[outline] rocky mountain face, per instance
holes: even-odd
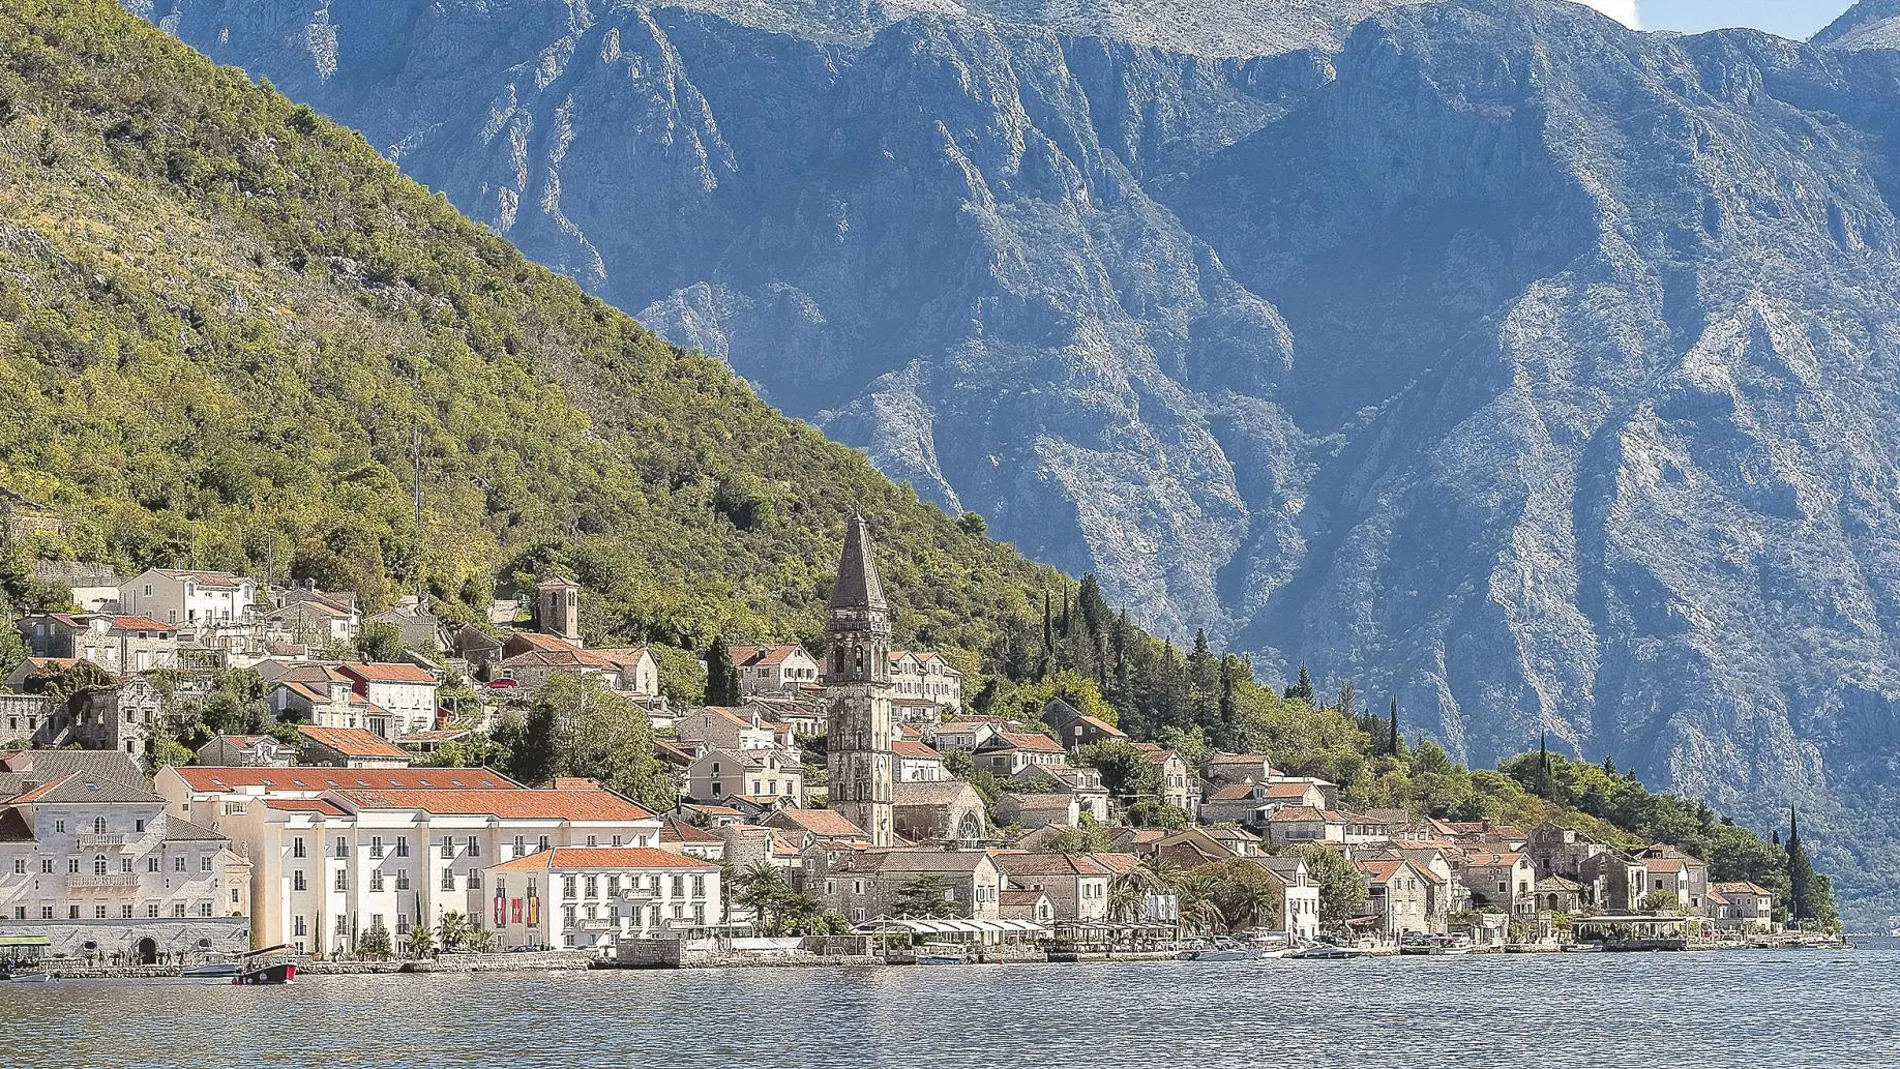
[[[1890,49],[1900,47],[1900,0],[1863,0],[1814,37],[1814,43],[1830,47],[1852,49]]]
[[[1537,0],[1258,4],[924,0],[914,4],[710,1],[675,8],[584,0],[127,0],[176,34],[349,124],[456,205],[671,337],[725,357],[779,407],[814,421],[951,510],[974,509],[1035,557],[1101,575],[1111,595],[1177,635],[1199,625],[1251,652],[1267,676],[1301,664],[1400,701],[1404,721],[1476,761],[1533,746],[1538,734],[1761,821],[1798,799],[1848,899],[1899,904],[1900,798],[1884,785],[1900,756],[1900,273],[1896,270],[1900,58],[1879,48],[1812,47],[1740,30],[1686,38],[1635,33],[1575,5]]]

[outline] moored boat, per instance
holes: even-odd
[[[284,985],[294,979],[297,967],[291,962],[277,962],[269,964],[246,967],[236,974],[231,981],[233,985]]]
[[[244,970],[237,962],[211,962],[185,966],[179,973],[180,978],[228,978],[237,976]]]

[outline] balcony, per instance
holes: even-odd
[[[138,884],[138,875],[130,873],[118,873],[102,875],[74,875],[67,878],[68,891],[93,890],[114,890],[135,888]]]
[[[127,845],[129,836],[124,833],[80,833],[77,837],[77,847],[81,850],[115,848],[121,848]]]
[[[580,918],[575,925],[576,930],[591,932],[601,932],[618,930],[620,922],[611,918],[602,917],[600,918]]]

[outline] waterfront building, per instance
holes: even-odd
[[[167,811],[165,800],[146,785],[118,775],[117,768],[83,768],[77,763],[0,804],[0,935],[47,938],[50,955],[133,963],[231,953],[249,946],[250,867],[225,836]],[[65,763],[36,761],[40,770],[12,773],[32,782]]]
[[[1444,928],[1434,924],[1434,913],[1431,907],[1431,889],[1435,877],[1406,858],[1354,862],[1367,884],[1368,899],[1359,917],[1375,922],[1367,926],[1388,937],[1397,937],[1410,933],[1440,933]]]
[[[1537,911],[1534,889],[1536,881],[1535,869],[1527,855],[1513,851],[1478,851],[1468,854],[1460,878],[1470,892],[1473,904],[1515,915],[1531,914]]]
[[[491,866],[486,873],[488,915],[483,921],[496,935],[501,950],[526,947],[609,950],[624,938],[680,938],[724,925],[719,865],[711,861],[650,847],[557,847]]]
[[[921,880],[931,879],[943,882],[946,903],[955,916],[965,919],[1001,919],[1000,895],[1008,883],[996,864],[997,852],[981,850],[902,849],[860,849],[824,876],[820,886],[806,890],[828,908],[842,913],[854,924],[889,915],[901,892]]]
[[[643,807],[585,781],[564,781],[555,789],[528,789],[482,769],[212,769],[166,768],[159,777],[159,789],[175,812],[182,808],[229,837],[253,866],[254,937],[260,945],[287,943],[313,954],[348,953],[365,930],[381,927],[400,942],[418,923],[434,927],[451,910],[481,926],[491,914],[484,873],[492,866],[558,847],[659,847],[661,819]]]
[[[1037,891],[1047,896],[1057,921],[1105,921],[1109,919],[1109,886],[1118,871],[1102,855],[1046,853],[1039,854],[998,853],[995,858],[996,866],[1007,879],[1009,889]]]
[[[866,522],[858,516],[848,522],[842,560],[829,601],[826,628],[827,655],[823,681],[830,701],[828,733],[828,805],[865,831],[874,847],[893,843],[894,725],[892,717],[889,655],[892,629]]]
[[[1280,930],[1297,939],[1311,940],[1317,937],[1320,929],[1321,891],[1305,860],[1297,856],[1257,856],[1253,860],[1274,877],[1278,885],[1274,914]]]

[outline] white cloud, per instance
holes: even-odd
[[[1638,6],[1638,0],[1581,0],[1585,5],[1613,18],[1632,28],[1641,28],[1641,21]]]

